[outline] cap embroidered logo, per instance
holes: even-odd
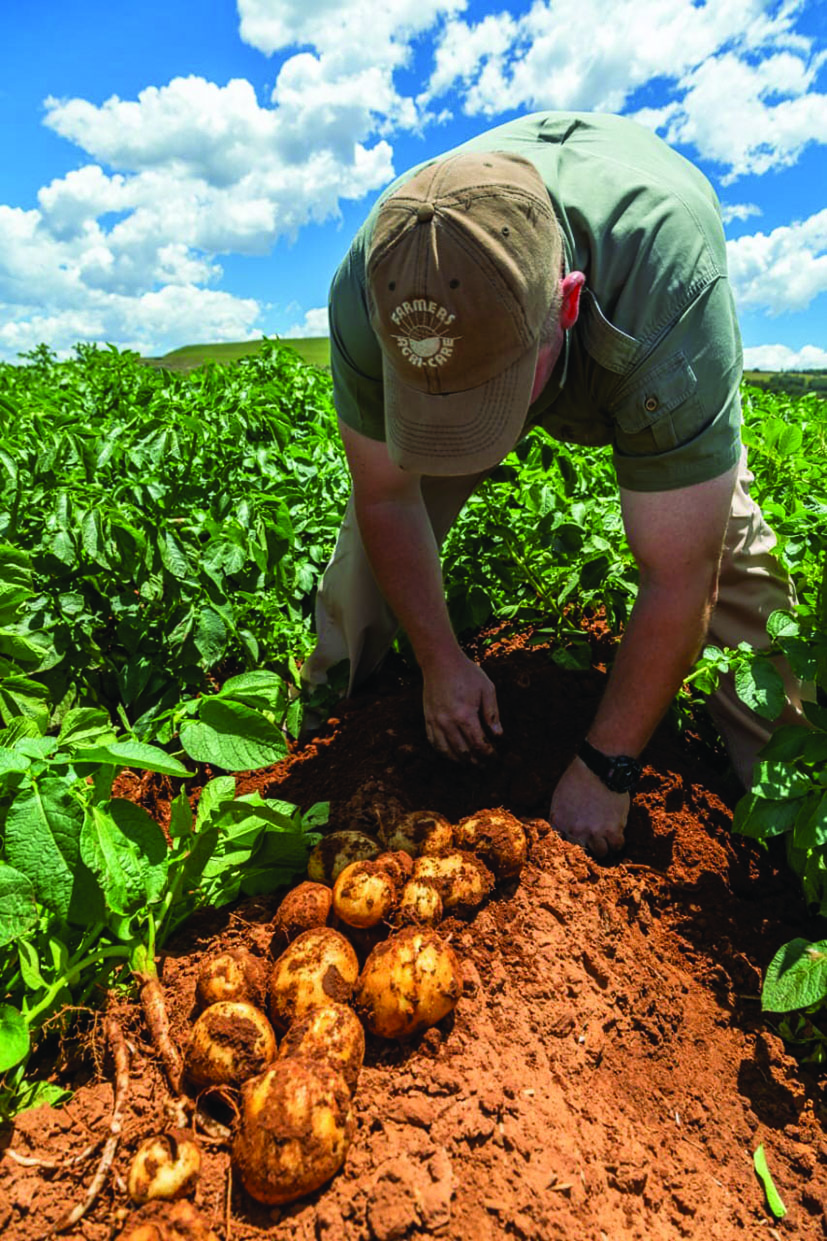
[[[446,334],[446,329],[454,320],[456,316],[437,303],[424,299],[414,299],[402,303],[393,311],[391,318],[394,324],[403,329],[404,334],[393,333],[399,349],[410,365],[419,368],[427,366],[432,368],[442,366],[452,355],[455,342],[459,337]]]

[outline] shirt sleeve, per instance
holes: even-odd
[[[740,458],[742,351],[734,304],[728,280],[721,276],[705,288],[664,335],[660,342],[614,393],[608,412],[614,424],[614,460],[619,486],[633,491],[654,492],[671,490],[711,480],[729,471]]]
[[[364,267],[360,236],[353,245],[334,276],[331,286],[329,300],[330,361],[333,383],[333,397],[337,414],[345,424],[372,439],[384,441],[385,433],[381,351],[370,324],[364,278]]]

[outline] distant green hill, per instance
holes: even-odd
[[[189,372],[209,361],[224,363],[232,362],[260,351],[264,340],[253,341],[187,345],[160,357],[147,357],[142,360],[147,364],[160,369],[167,369],[181,373]],[[316,366],[329,367],[329,339],[325,337],[306,338],[280,338],[279,343],[294,350],[306,361]]]
[[[827,399],[827,370],[816,370],[800,372],[792,371],[774,372],[773,371],[744,371],[744,382],[769,391],[799,396],[808,393],[814,393]]]

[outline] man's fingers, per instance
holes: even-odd
[[[502,736],[502,727],[499,715],[496,693],[494,686],[489,682],[484,689],[482,697],[482,716],[490,733],[495,736]]]

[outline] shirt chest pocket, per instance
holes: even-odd
[[[686,414],[693,423],[698,416],[696,395],[698,386],[696,374],[683,352],[677,352],[622,386],[621,392],[612,403],[609,411],[617,426],[620,441],[632,436],[632,441],[622,444],[627,452],[666,451],[684,442],[693,429],[686,426]],[[680,418],[673,416],[681,408]]]

